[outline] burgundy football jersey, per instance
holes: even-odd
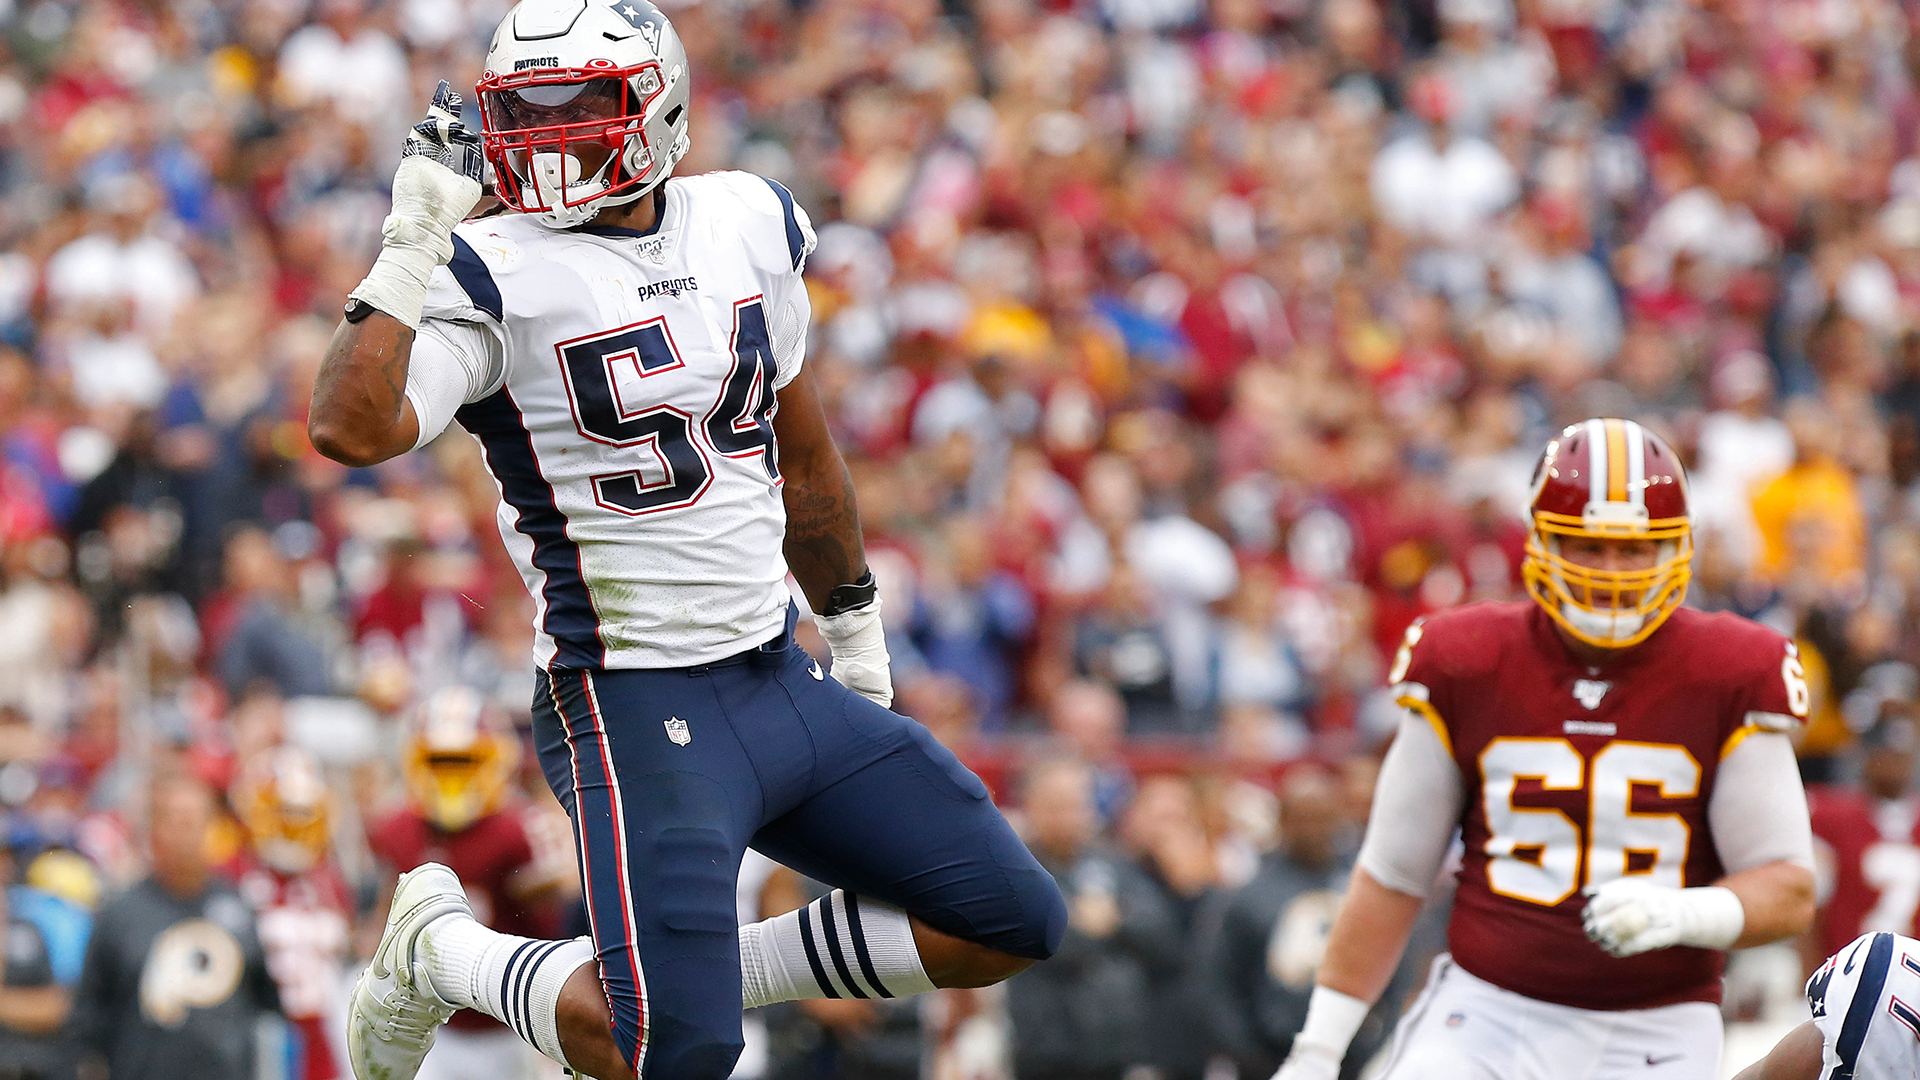
[[[1916,935],[1916,911],[1920,906],[1920,808],[1909,800],[1879,801],[1852,789],[1819,786],[1808,789],[1808,798],[1816,849],[1826,894],[1816,924],[1822,956],[1831,956],[1863,933],[1889,931],[1910,937]]]
[[[558,930],[558,913],[548,908],[528,907],[514,896],[509,883],[522,868],[543,865],[536,858],[523,817],[531,809],[515,806],[489,815],[458,832],[444,832],[411,809],[388,816],[370,831],[369,840],[374,854],[396,872],[404,872],[428,862],[439,862],[451,868],[465,886],[476,920],[500,932],[535,938],[553,938]],[[473,1010],[461,1010],[450,1020],[450,1026],[472,1030],[503,1029],[497,1021]]]
[[[1794,646],[1778,634],[1737,616],[1680,609],[1645,642],[1597,670],[1574,659],[1536,604],[1482,603],[1430,616],[1411,627],[1391,675],[1399,701],[1433,721],[1462,771],[1467,798],[1460,824],[1465,850],[1449,932],[1451,955],[1464,969],[1486,981],[1537,1000],[1589,1009],[1648,1008],[1683,1001],[1718,1002],[1724,957],[1717,950],[1674,948],[1614,959],[1586,938],[1582,928],[1583,888],[1632,874],[1674,888],[1707,885],[1724,875],[1705,815],[1718,763],[1730,748],[1753,730],[1790,730],[1806,712],[1806,692]]]
[[[256,913],[256,924],[270,974],[275,979],[286,1020],[301,1031],[299,1058],[291,1064],[290,1080],[332,1080],[343,1075],[343,1063],[335,1060],[330,1029],[343,1018],[332,1014],[349,951],[353,902],[345,881],[329,860],[304,873],[289,876],[265,866],[243,853],[230,868],[239,892]]]

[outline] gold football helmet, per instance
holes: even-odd
[[[1522,571],[1528,593],[1572,638],[1600,648],[1624,648],[1643,642],[1683,603],[1689,579],[1693,545],[1686,475],[1677,455],[1661,438],[1630,419],[1594,418],[1568,427],[1548,445],[1536,468],[1529,508],[1530,528]],[[1652,541],[1658,551],[1651,567],[1615,571],[1584,566],[1562,555],[1561,546],[1569,538]]]
[[[288,874],[304,872],[320,861],[331,847],[333,800],[316,757],[297,746],[280,746],[260,753],[245,765],[230,792],[230,800],[256,856],[269,867]]]
[[[451,832],[462,830],[501,807],[519,762],[519,747],[496,714],[476,690],[459,685],[442,688],[423,701],[411,720],[402,757],[406,785],[423,815],[438,828]]]

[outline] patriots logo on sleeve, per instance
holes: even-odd
[[[1814,1018],[1821,1018],[1827,1015],[1826,997],[1834,972],[1836,958],[1829,958],[1810,978],[1805,988],[1805,994]]]

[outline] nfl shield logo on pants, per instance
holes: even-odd
[[[679,746],[685,746],[689,744],[691,737],[688,722],[674,715],[664,721],[665,730],[670,741]]]

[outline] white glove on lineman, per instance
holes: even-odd
[[[1744,909],[1737,895],[1722,886],[1676,888],[1633,879],[1623,878],[1583,890],[1589,899],[1582,916],[1587,936],[1612,956],[1625,957],[1678,945],[1715,949],[1729,949],[1744,929]]]
[[[829,646],[832,657],[831,675],[851,690],[884,707],[889,707],[893,697],[890,672],[890,661],[881,620],[881,598],[876,595],[869,603],[834,616],[814,615],[814,622]]]
[[[482,157],[478,138],[458,119],[463,102],[444,79],[438,86],[425,118],[408,133],[392,187],[392,211],[382,225],[383,249],[366,278],[351,294],[417,330],[422,316],[428,280],[433,270],[453,258],[452,230],[469,213],[481,194]]]
[[[1337,1080],[1344,1055],[1316,1045],[1302,1044],[1297,1037],[1288,1057],[1274,1076],[1272,1080]]]
[[[1337,1080],[1348,1047],[1372,1007],[1367,1002],[1324,986],[1316,985],[1310,995],[1307,1014],[1301,1031],[1295,1036],[1289,1055],[1272,1080]]]

